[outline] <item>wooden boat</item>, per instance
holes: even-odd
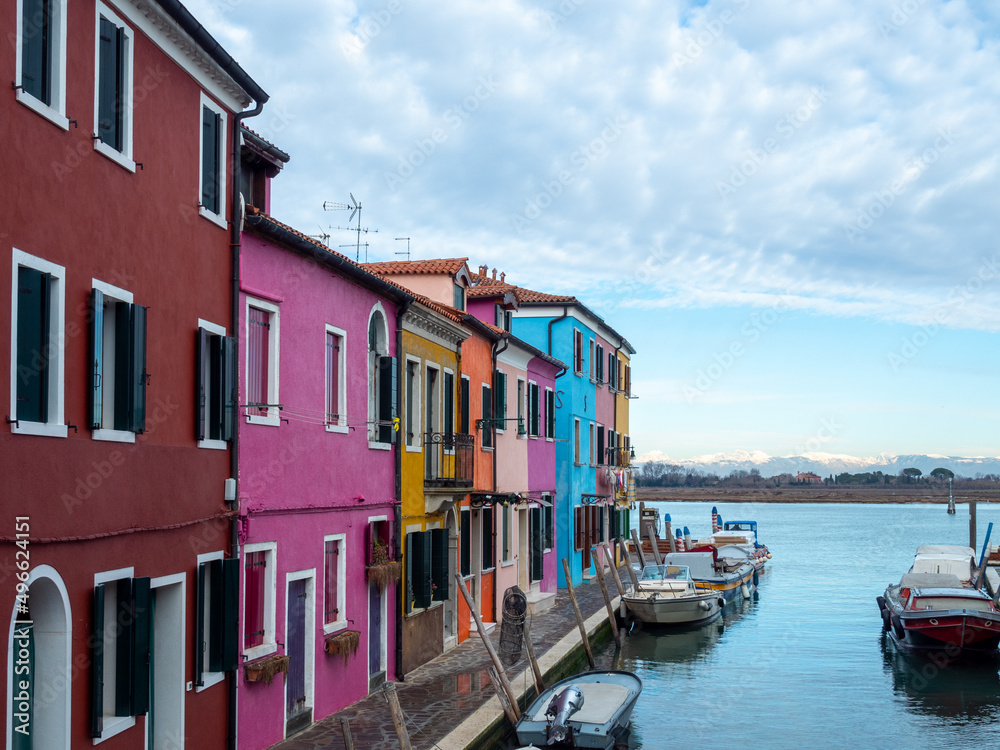
[[[647,565],[638,577],[638,587],[630,586],[622,600],[624,607],[643,623],[665,625],[697,625],[707,623],[720,615],[725,602],[724,597],[718,592],[697,588],[687,565]]]
[[[733,546],[718,548],[706,545],[684,552],[671,553],[664,556],[664,564],[687,566],[697,588],[714,592],[720,594],[727,600],[737,597],[749,598],[756,587],[757,573],[756,568],[746,555],[745,551]]]
[[[716,546],[728,545],[736,545],[746,550],[756,569],[760,571],[772,556],[767,547],[759,543],[757,533],[757,523],[753,521],[724,521],[722,530],[713,534],[713,540]]]
[[[971,584],[977,568],[974,549],[968,547],[945,545],[924,545],[919,547],[910,571],[903,575],[899,584],[889,584],[883,596],[877,597],[883,626],[898,647],[912,653],[921,653],[953,659],[976,654],[996,654],[1000,643],[1000,612],[989,595]]]
[[[633,673],[621,671],[593,671],[582,673],[556,683],[537,697],[525,711],[516,727],[517,740],[521,745],[552,746],[567,748],[598,748],[604,750],[621,747],[626,749],[629,733],[628,724],[636,701],[642,690],[642,681]]]

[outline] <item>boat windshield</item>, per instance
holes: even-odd
[[[993,611],[990,600],[986,599],[959,597],[917,597],[914,602],[913,609],[918,610],[942,610],[963,609],[988,612]]]
[[[660,580],[686,580],[690,579],[690,575],[688,566],[673,565],[649,565],[643,568],[642,573],[641,580],[645,581]]]

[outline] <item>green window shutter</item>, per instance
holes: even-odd
[[[468,378],[461,378],[460,383],[460,408],[459,431],[462,434],[470,434],[470,382]]]
[[[151,626],[152,622],[150,577],[133,578],[133,594],[132,605],[135,621],[133,628],[133,663],[131,715],[143,715],[149,711],[150,697],[150,668],[152,656],[151,647]]]
[[[460,533],[460,571],[462,576],[469,576],[471,573],[471,512],[467,509],[463,509],[460,513],[461,524]]]
[[[492,404],[493,396],[490,386],[483,386],[482,393],[482,447],[492,447],[493,443],[492,412],[493,402]]]
[[[406,545],[404,555],[405,597],[404,608],[404,612],[407,613],[411,612],[414,596],[414,588],[413,584],[414,578],[414,558],[413,554],[415,533],[406,533]]]
[[[104,294],[95,288],[91,295],[90,307],[91,319],[90,333],[91,337],[90,358],[91,372],[90,395],[90,425],[93,430],[102,428],[103,404],[104,348],[103,334]]]
[[[450,571],[449,546],[449,531],[445,529],[434,529],[430,531],[432,558],[431,563],[432,601],[448,601]]]
[[[124,30],[102,17],[100,21],[99,33],[98,78],[98,136],[104,143],[118,151],[122,151],[122,107],[124,55]]]
[[[25,91],[51,107],[51,97],[50,88],[51,80],[50,67],[51,63],[50,8],[50,0],[24,0],[22,13],[21,36],[22,47],[21,68],[22,75],[20,83]]]
[[[537,384],[530,385],[530,406],[531,410],[530,429],[530,434],[538,436],[540,427],[539,392],[539,388]]]
[[[194,684],[199,687],[204,685],[204,680],[207,632],[205,626],[206,597],[208,593],[208,563],[198,563],[197,586],[195,608],[195,638],[194,647],[195,663]]]
[[[99,738],[103,731],[104,677],[104,629],[105,585],[100,583],[94,587],[93,600],[91,646],[91,699],[90,703],[91,713],[91,738]]]
[[[140,305],[131,305],[131,324],[129,328],[131,338],[129,351],[131,355],[132,362],[130,367],[132,378],[130,392],[131,400],[129,412],[129,426],[126,428],[138,434],[145,432],[146,408],[146,384],[147,380],[146,359],[147,331],[147,308]]]
[[[127,578],[116,581],[116,623],[118,632],[115,642],[115,716],[132,716],[132,679],[134,674],[132,662],[134,654],[133,647],[134,628],[136,621],[132,611],[132,579]]]
[[[542,508],[530,508],[530,522],[531,528],[530,541],[532,553],[531,560],[531,580],[538,581],[542,579],[543,575],[543,523]]]
[[[545,522],[545,532],[544,547],[550,550],[554,548],[553,530],[553,509],[551,506],[543,508],[543,515]],[[549,500],[551,503],[552,499],[550,496]]]
[[[220,207],[219,173],[220,169],[220,115],[207,107],[203,107],[202,173],[202,195],[201,202],[204,207],[215,214],[220,214]]]
[[[235,337],[221,337],[221,350],[222,354],[220,363],[222,387],[221,436],[222,440],[229,441],[233,439],[235,420],[237,412],[237,398],[236,359],[237,343]]]
[[[221,671],[229,671],[237,669],[239,665],[239,624],[238,620],[240,561],[238,557],[222,559],[222,619],[220,643],[221,659]]]
[[[379,422],[378,429],[378,440],[382,443],[395,443],[396,435],[392,423],[396,416],[396,406],[398,382],[397,375],[397,358],[385,356],[378,359],[379,372],[379,397],[377,422]]]
[[[607,460],[605,446],[605,430],[604,426],[600,425],[597,428],[597,463],[600,465],[606,464]]]
[[[196,383],[195,406],[195,439],[201,441],[207,438],[205,427],[208,410],[209,386],[209,333],[204,329],[199,327],[196,333]]]
[[[208,632],[207,671],[212,672],[222,671],[222,640],[224,596],[222,562],[221,560],[212,560],[207,565],[207,569],[210,597],[207,603],[209,628]]]
[[[48,364],[49,320],[51,277],[33,268],[18,267],[17,322],[17,396],[17,420],[48,422]]]

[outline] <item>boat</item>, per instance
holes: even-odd
[[[631,586],[622,598],[622,605],[637,619],[646,624],[691,626],[707,623],[720,615],[725,602],[723,596],[715,591],[697,588],[687,565],[654,565],[646,565],[637,578],[639,586]]]
[[[917,550],[913,565],[898,583],[887,586],[884,595],[876,598],[882,619],[883,628],[899,648],[910,653],[919,653],[947,659],[957,659],[968,655],[996,654],[1000,643],[1000,612],[989,595],[971,582],[977,578],[976,556],[973,548],[953,545],[921,545]]]
[[[635,704],[642,690],[642,682],[634,673],[623,671],[589,671],[567,678],[548,688],[532,702],[516,725],[516,736],[519,744],[527,746],[552,746],[564,748],[595,748],[607,750],[627,747],[629,732],[628,724]]]
[[[756,568],[747,555],[745,550],[733,545],[718,547],[710,545],[703,545],[687,551],[666,554],[663,559],[664,564],[687,566],[696,588],[721,594],[727,601],[735,597],[749,598],[756,587],[758,575]]]
[[[763,569],[764,565],[772,556],[767,547],[759,543],[757,532],[757,522],[750,520],[744,521],[724,521],[722,530],[713,534],[713,542],[717,545],[733,544],[745,549],[758,572]]]

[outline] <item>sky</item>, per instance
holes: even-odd
[[[781,456],[805,453],[997,456],[1000,283],[998,200],[1000,188],[1000,4],[962,0],[724,0],[717,2],[554,0],[346,1],[187,0],[188,8],[271,96],[262,114],[247,124],[292,156],[272,187],[272,215],[354,256],[347,211],[324,211],[323,204],[360,200],[369,261],[404,258],[408,238],[412,258],[463,257],[505,272],[509,281],[543,291],[576,295],[635,346],[631,432],[637,452],[681,458],[742,450]]]

